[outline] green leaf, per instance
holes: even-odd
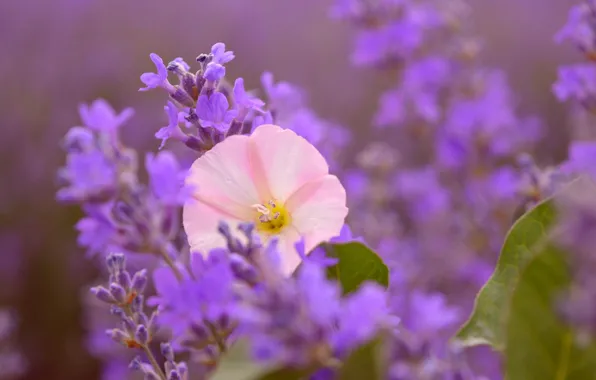
[[[361,284],[367,281],[373,281],[385,287],[388,287],[389,281],[389,270],[377,253],[365,245],[359,242],[351,242],[338,244],[330,243],[324,243],[321,245],[325,251],[328,257],[336,258],[339,260],[337,264],[328,268],[328,278],[338,280],[342,286],[343,294],[347,294],[352,292],[359,288]]]
[[[379,337],[358,348],[347,358],[338,372],[337,380],[360,380],[364,379],[371,380],[381,380],[386,378],[386,370],[384,360],[383,339]]]
[[[279,368],[267,372],[260,375],[252,379],[253,380],[307,380],[309,376],[312,371],[302,369],[290,368]]]
[[[457,334],[455,338],[465,346],[472,346],[482,344],[488,344],[499,350],[504,349],[505,333],[505,323],[508,316],[510,299],[519,279],[520,272],[537,254],[537,246],[545,243],[549,229],[554,224],[555,218],[554,200],[550,198],[542,202],[517,220],[509,231],[503,246],[495,271],[477,295],[473,311],[470,317]]]
[[[526,267],[521,274],[518,285],[512,296],[510,315],[506,328],[507,336],[507,343],[505,351],[507,380],[596,380],[596,343],[589,347],[581,348],[575,344],[573,331],[561,321],[556,313],[556,297],[569,285],[570,277],[565,259],[566,254],[555,248],[547,247],[542,253],[534,258]]]
[[[310,370],[291,368],[266,368],[255,363],[250,358],[247,341],[241,340],[233,345],[231,349],[225,354],[220,361],[214,374],[208,379],[213,380],[301,380],[307,378],[312,371]]]
[[[214,374],[210,378],[210,380],[236,380],[243,379],[247,380],[252,379],[263,372],[263,368],[250,360],[247,341],[242,340],[237,342],[225,353],[220,361]]]

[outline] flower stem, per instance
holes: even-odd
[[[161,367],[158,363],[149,347],[147,345],[143,345],[142,347],[154,370],[162,380],[167,380],[167,378],[164,372]]]

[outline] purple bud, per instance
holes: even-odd
[[[196,90],[196,80],[195,76],[191,73],[187,73],[181,78],[181,82],[182,86],[187,93],[194,99],[198,98],[198,93]]]
[[[251,240],[253,235],[254,229],[255,228],[254,223],[247,222],[243,222],[238,225],[238,229],[245,234],[246,237],[250,240]]]
[[[139,294],[134,298],[132,300],[131,305],[130,303],[131,308],[134,313],[138,313],[142,312],[143,307],[144,303],[144,299],[143,295]]]
[[[123,202],[116,203],[112,209],[112,214],[115,220],[122,223],[133,223],[134,219],[134,210],[132,206]]]
[[[177,366],[178,371],[183,378],[186,374],[187,374],[188,370],[187,366],[185,362],[179,362]]]
[[[142,324],[143,325],[148,326],[150,321],[146,314],[143,312],[141,312],[136,315],[138,324]]]
[[[201,93],[204,86],[206,82],[206,79],[202,77],[203,76],[197,74],[196,77],[196,81],[195,86],[196,84],[197,91],[199,94]]]
[[[105,331],[108,336],[114,341],[118,343],[122,343],[128,339],[128,338],[127,334],[123,331],[119,329],[110,329]]]
[[[147,283],[147,271],[148,270],[144,269],[143,270],[136,272],[132,280],[131,290],[137,293],[138,294],[142,294],[144,291],[145,287]]]
[[[200,151],[203,149],[203,145],[201,142],[201,140],[196,137],[191,135],[184,142],[186,146],[194,150]]]
[[[136,371],[141,371],[143,367],[141,360],[139,356],[137,356],[133,358],[129,365],[129,369]]]
[[[130,274],[126,271],[122,271],[117,274],[116,279],[119,284],[126,290],[128,291],[130,289],[131,285],[131,281]]]
[[[129,369],[142,372],[145,380],[159,380],[160,378],[154,371],[151,365],[147,363],[143,363],[139,357],[135,357],[129,365]]]
[[[255,284],[258,279],[258,273],[254,266],[249,263],[246,259],[238,254],[232,253],[229,257],[232,270],[235,276],[240,279],[250,284]]]
[[[235,119],[233,119],[228,130],[226,134],[226,136],[229,136],[237,134],[240,132],[242,126],[242,122],[239,121]]]
[[[161,343],[160,346],[161,353],[167,361],[173,362],[174,360],[174,354],[171,345],[168,343]]]
[[[97,286],[99,287],[94,287],[89,290],[95,295],[95,296],[98,300],[111,304],[118,302],[116,300],[110,293],[107,289],[101,286]]]
[[[151,316],[147,325],[147,326],[149,330],[149,334],[152,335],[152,336],[156,334],[159,328],[158,311],[154,311],[151,315]]]
[[[137,325],[130,317],[124,316],[126,317],[122,318],[122,323],[125,330],[130,334],[134,333],[136,331]]]
[[[217,325],[218,329],[222,330],[226,330],[230,327],[231,323],[231,320],[229,315],[227,314],[221,314],[217,320]]]
[[[109,285],[109,289],[110,293],[113,297],[118,303],[122,304],[126,303],[127,299],[127,294],[124,288],[123,287],[116,283],[112,283]]]
[[[212,58],[209,54],[203,53],[196,57],[196,61],[202,64],[210,63],[209,62]]]
[[[107,266],[111,273],[116,273],[120,271],[125,269],[126,260],[124,255],[120,253],[111,253],[113,254],[109,254],[106,260]]]
[[[135,338],[138,343],[144,346],[148,344],[150,337],[150,336],[147,329],[144,325],[139,325],[136,330],[135,334]]]
[[[178,371],[177,370],[173,370],[169,373],[168,378],[168,380],[181,380],[182,378]]]
[[[194,322],[191,322],[190,327],[193,334],[194,334],[198,341],[202,342],[207,340],[211,337],[210,336],[209,332],[205,326]]]
[[[176,87],[176,91],[175,92],[170,94],[170,97],[177,102],[182,105],[188,107],[194,107],[195,103],[194,99],[184,90],[178,87]]]
[[[110,309],[110,313],[115,316],[117,316],[121,318],[126,318],[126,314],[122,308],[118,307],[119,306],[112,305],[112,306]]]

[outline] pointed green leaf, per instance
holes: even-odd
[[[574,340],[574,332],[561,321],[556,312],[556,297],[560,296],[560,292],[569,285],[570,278],[565,260],[566,253],[548,246],[542,253],[534,258],[522,272],[517,286],[512,296],[510,314],[506,328],[507,334],[507,342],[505,351],[507,380],[596,380],[596,343],[589,347],[578,347]]]
[[[548,199],[535,207],[517,220],[509,231],[503,246],[495,271],[477,295],[473,311],[470,317],[457,334],[456,339],[466,346],[471,346],[481,344],[488,344],[499,350],[504,348],[505,333],[504,329],[508,314],[510,298],[518,281],[520,271],[536,254],[536,245],[544,244],[549,228],[555,223],[554,199]]]
[[[377,253],[365,245],[359,242],[351,242],[338,244],[330,243],[323,243],[322,245],[328,257],[336,258],[339,260],[337,264],[328,269],[328,277],[339,281],[341,285],[344,294],[348,294],[359,288],[362,283],[368,281],[373,281],[387,288],[389,281],[389,270]]]

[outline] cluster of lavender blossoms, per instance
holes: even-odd
[[[470,10],[462,0],[417,0],[395,1],[337,0],[332,9],[332,16],[355,24],[358,32],[351,61],[356,65],[374,69],[391,79],[392,87],[380,96],[378,111],[372,120],[379,142],[373,141],[356,156],[356,167],[345,178],[349,196],[352,228],[376,248],[393,270],[393,287],[398,284],[405,299],[399,301],[399,314],[407,328],[416,332],[418,337],[433,346],[443,346],[440,350],[453,351],[446,343],[454,328],[468,315],[475,293],[491,274],[505,235],[512,223],[518,208],[523,210],[551,193],[552,174],[537,169],[528,153],[541,136],[541,123],[536,117],[521,117],[516,112],[516,102],[503,71],[482,66],[476,61],[483,45],[469,30]],[[484,361],[478,365],[486,375],[496,376]]]
[[[596,143],[594,135],[586,132],[593,129],[594,96],[596,87],[596,2],[589,0],[575,6],[570,10],[567,23],[555,36],[556,43],[571,42],[576,46],[584,58],[584,62],[563,66],[559,70],[559,79],[553,86],[553,92],[560,101],[569,102],[576,130],[575,140],[570,143],[568,160],[560,168],[561,173],[570,179],[580,177],[576,186],[557,203],[561,217],[557,239],[560,245],[572,253],[569,258],[573,281],[569,291],[562,295],[560,302],[557,306],[565,318],[575,326],[578,342],[583,345],[596,341],[596,284],[593,274],[596,269],[596,261],[593,250],[596,216],[596,199],[594,195],[596,176],[594,165],[596,158]]]
[[[99,254],[106,256],[109,279],[108,286],[96,286],[90,289],[96,300],[90,300],[90,351],[107,362],[103,378],[127,378],[123,363],[130,361],[129,368],[143,372],[146,379],[165,379],[208,378],[216,368],[219,360],[239,338],[248,337],[256,360],[268,365],[302,367],[332,375],[340,363],[352,350],[374,338],[381,330],[394,333],[398,320],[389,308],[385,291],[379,285],[367,284],[347,298],[343,298],[338,285],[326,279],[325,268],[329,261],[320,255],[306,256],[303,243],[297,242],[297,252],[304,260],[294,281],[288,280],[281,271],[276,239],[262,244],[251,223],[241,224],[236,232],[223,222],[218,230],[228,244],[208,252],[190,252],[180,224],[180,208],[190,197],[193,187],[184,184],[186,173],[172,153],[165,150],[146,156],[145,165],[149,180],[147,185],[139,180],[136,152],[120,142],[118,130],[133,114],[129,108],[118,114],[103,99],[79,108],[84,126],[73,127],[66,135],[64,146],[68,154],[66,166],[59,173],[64,186],[56,195],[61,202],[79,204],[86,214],[78,224],[79,244],[87,248],[90,255]],[[170,98],[165,108],[170,123],[154,135],[161,140],[160,150],[169,139],[181,142],[200,157],[230,136],[251,134],[259,125],[274,122],[291,128],[313,144],[326,146],[322,150],[331,163],[338,156],[339,148],[347,143],[349,135],[340,127],[320,119],[307,106],[302,91],[287,82],[274,83],[270,73],[263,74],[263,84],[269,99],[269,106],[245,90],[242,78],[238,78],[231,89],[225,79],[225,65],[235,57],[221,42],[213,46],[210,54],[202,54],[197,59],[201,69],[194,75],[180,57],[165,66],[159,55],[151,54],[157,73],[145,73],[140,78],[146,86],[139,91],[155,88],[165,89]],[[147,304],[154,311],[144,313],[148,269],[152,271],[154,296],[147,296]],[[347,225],[335,241],[353,241]],[[188,365],[174,360],[175,352],[188,357]],[[133,268],[144,267],[132,275],[126,270],[126,257]],[[179,77],[179,85],[169,83],[168,71]],[[109,340],[120,342],[121,349],[109,345]],[[372,314],[363,314],[362,305],[367,305]]]
[[[56,196],[62,202],[79,205],[86,215],[78,222],[79,244],[107,261],[108,285],[93,287],[89,307],[90,351],[105,362],[104,379],[129,378],[131,368],[149,379],[210,379],[238,341],[249,340],[252,359],[266,368],[293,368],[313,379],[334,379],[352,352],[382,335],[388,364],[383,376],[389,380],[490,379],[502,378],[496,353],[476,349],[465,350],[448,340],[473,306],[474,295],[493,270],[506,232],[521,213],[550,195],[571,178],[586,173],[595,180],[596,145],[588,140],[572,143],[568,161],[559,168],[538,168],[529,154],[543,135],[539,119],[518,115],[515,100],[504,72],[478,64],[482,43],[469,32],[470,10],[462,0],[335,0],[331,17],[350,22],[358,29],[351,61],[357,66],[371,68],[390,79],[391,86],[380,96],[378,110],[372,118],[371,141],[351,160],[341,152],[352,142],[348,130],[320,118],[308,105],[304,91],[291,83],[274,81],[270,72],[260,77],[267,103],[245,88],[243,78],[228,82],[225,68],[236,56],[222,43],[213,44],[210,53],[198,55],[196,72],[180,57],[166,64],[158,54],[149,55],[157,71],[141,74],[142,90],[161,89],[167,93],[167,125],[158,130],[159,154],[147,153],[144,163],[149,182],[140,181],[137,151],[122,144],[118,130],[134,114],[129,108],[117,114],[104,99],[79,107],[83,125],[71,128],[64,139],[67,163],[58,173],[63,185]],[[211,185],[187,181],[188,170],[165,145],[179,142],[198,160],[239,137],[257,135],[261,125],[276,124],[314,145],[346,186],[352,231],[346,224],[338,236],[322,239],[332,243],[365,242],[379,253],[391,271],[388,289],[369,281],[345,296],[339,284],[327,278],[328,269],[338,263],[320,247],[305,253],[305,236],[299,236],[293,247],[302,262],[290,277],[282,264],[288,247],[278,247],[278,239],[262,232],[278,231],[292,216],[270,193],[268,203],[252,205],[246,215],[261,214],[255,222],[219,223],[217,237],[192,237],[201,243],[223,241],[220,247],[199,252],[190,249],[181,220],[182,208],[197,197],[196,187]],[[593,193],[580,193],[561,202],[561,244],[577,253],[571,261],[575,283],[559,310],[590,340],[596,332],[596,286],[592,276],[595,265],[589,248],[594,246],[596,211]],[[570,40],[578,46],[589,62],[561,68],[554,92],[561,101],[571,100],[578,120],[589,121],[596,106],[596,4],[589,1],[572,9],[568,23],[556,37],[557,41]],[[219,204],[216,192],[200,200],[225,213],[245,206]],[[232,191],[242,202],[253,189],[237,189],[239,180],[225,177]],[[328,187],[323,186],[296,192],[295,202]],[[250,166],[251,175],[260,180],[266,171]],[[241,169],[225,167],[220,171],[242,177]],[[195,226],[204,223],[200,215],[192,220]],[[249,185],[262,192],[258,179]]]

